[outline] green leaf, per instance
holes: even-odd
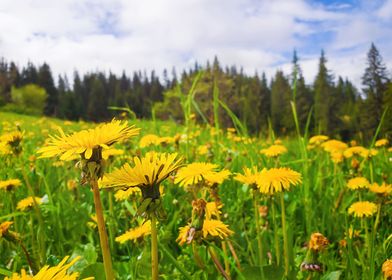
[[[90,265],[84,269],[80,275],[80,279],[86,278],[89,277],[94,277],[95,279],[96,280],[105,280],[105,272],[103,263],[96,263],[91,265]]]
[[[327,274],[322,277],[321,280],[339,280],[342,273],[342,271],[338,270],[340,271],[334,271]]]
[[[2,268],[0,268],[0,275],[4,275],[9,277],[12,276],[12,272]]]

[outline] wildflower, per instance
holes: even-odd
[[[348,148],[348,145],[345,143],[341,141],[332,139],[333,140],[329,140],[321,144],[321,147],[327,152],[335,152],[340,151],[342,152]]]
[[[209,163],[197,162],[189,164],[188,165],[178,170],[175,181],[175,183],[180,185],[181,186],[185,186],[194,185],[202,181],[207,178],[213,178],[216,174],[218,172],[214,171],[218,168],[218,165]]]
[[[392,261],[391,259],[388,259],[383,263],[382,268],[382,272],[384,276],[385,279],[392,279]]]
[[[244,174],[237,173],[235,178],[234,179],[244,184],[251,185],[255,185],[257,180],[257,177],[259,173],[257,169],[257,167],[249,168],[246,167],[243,169],[244,173]]]
[[[93,156],[93,152],[98,150],[99,151],[109,149],[109,146],[115,143],[129,138],[138,134],[140,130],[132,126],[128,126],[126,122],[114,120],[109,123],[102,124],[93,129],[84,130],[67,135],[59,128],[60,136],[51,136],[49,143],[37,152],[41,154],[39,158],[45,158],[59,156],[61,160],[69,160],[75,155],[79,155],[88,160]]]
[[[377,205],[371,202],[365,201],[359,201],[361,202],[356,202],[351,205],[348,210],[348,213],[354,215],[354,217],[358,217],[360,218],[370,216],[377,212]]]
[[[127,163],[122,167],[105,176],[102,181],[103,188],[120,187],[126,189],[136,187],[140,188],[143,198],[143,202],[146,201],[147,205],[140,206],[146,209],[140,209],[141,213],[144,213],[149,204],[160,199],[160,192],[159,187],[162,181],[166,179],[171,173],[178,169],[181,165],[182,158],[178,158],[177,153],[171,154],[148,152],[144,158],[134,157],[134,167],[132,167]]]
[[[8,179],[10,180],[0,181],[0,190],[2,189],[6,191],[11,191],[18,187],[22,184],[20,180],[18,179]]]
[[[324,249],[329,243],[328,239],[322,235],[323,234],[316,232],[318,233],[313,233],[309,242],[309,249],[313,250],[314,251],[320,251]]]
[[[10,278],[6,276],[4,280],[32,280],[36,279],[55,280],[59,279],[64,280],[75,280],[79,278],[79,273],[75,272],[67,273],[67,270],[78,261],[80,257],[75,258],[67,264],[65,264],[69,257],[70,256],[66,256],[58,265],[51,267],[48,265],[44,266],[36,275],[32,276],[28,275],[25,270],[22,270],[20,274],[14,273]],[[92,278],[87,278],[84,280],[90,279],[94,279]]]
[[[219,217],[221,213],[220,209],[221,209],[223,205],[222,204],[218,204],[215,202],[209,202],[206,204],[205,211],[206,219],[211,219],[211,217]]]
[[[204,177],[208,184],[210,185],[214,185],[214,184],[218,185],[223,183],[223,181],[227,179],[231,174],[232,173],[228,170],[224,169],[224,170],[217,172],[207,173]]]
[[[7,221],[0,224],[0,238],[4,236],[8,233],[9,227],[14,223],[12,222]]]
[[[2,143],[3,148],[2,146],[1,150],[5,153],[3,154],[7,154],[7,151],[13,153],[14,155],[18,155],[21,153],[22,149],[20,145],[20,144],[23,139],[23,133],[19,131],[14,131],[0,136],[0,144]]]
[[[321,271],[323,266],[322,265],[318,260],[319,254],[322,250],[324,250],[329,243],[328,239],[322,234],[317,232],[316,233],[312,233],[308,246],[308,250],[305,259],[301,264],[301,267],[300,265],[302,271]]]
[[[67,189],[71,191],[76,189],[77,185],[77,184],[76,180],[72,179],[71,179],[67,181]]]
[[[387,195],[391,193],[392,191],[392,186],[383,182],[381,185],[374,183],[369,186],[369,189],[370,191],[379,195]]]
[[[347,187],[352,190],[354,190],[364,188],[369,188],[370,184],[368,180],[366,178],[362,177],[357,177],[350,179],[347,184]]]
[[[38,197],[28,197],[18,202],[17,207],[18,210],[25,211],[31,209],[35,204],[40,205],[42,202],[42,198]]]
[[[97,223],[98,223],[96,214],[92,214],[91,216],[90,214],[90,221],[87,222],[87,226],[88,226],[92,229],[96,229],[97,227]]]
[[[353,146],[355,147],[351,147],[345,150],[343,153],[346,158],[350,158],[354,156],[355,155],[361,156],[362,157],[366,157],[367,153],[368,155],[368,150],[365,148],[361,146]]]
[[[114,195],[116,201],[123,201],[128,199],[131,195],[138,194],[140,193],[140,189],[136,188],[129,188],[125,190],[121,190],[121,189],[117,191],[116,192]]]
[[[117,237],[116,237],[115,241],[120,243],[122,244],[126,242],[127,241],[133,241],[135,242],[143,237],[151,234],[151,222],[152,221],[148,220],[140,226],[129,230],[123,234]]]
[[[155,146],[160,144],[160,137],[156,135],[152,134],[149,134],[142,137],[139,144],[140,148],[144,148],[151,145],[155,145]]]
[[[266,149],[262,149],[260,152],[266,156],[269,157],[277,157],[283,154],[287,153],[287,149],[285,146],[281,145],[273,145]]]
[[[375,147],[383,147],[388,145],[389,143],[388,139],[383,138],[385,139],[380,139],[375,142]]]
[[[209,236],[214,237],[219,237],[220,239],[224,239],[233,234],[234,232],[229,229],[228,226],[219,220],[209,219],[205,219],[202,228],[200,229],[192,227],[191,224],[189,224],[179,229],[180,233],[176,241],[181,245],[185,243],[190,244],[196,237],[205,239]]]
[[[343,162],[344,157],[342,152],[338,151],[335,151],[330,153],[330,157],[333,162],[337,164]]]
[[[310,138],[308,143],[310,144],[308,145],[318,146],[322,143],[328,140],[329,138],[328,136],[322,135],[318,135],[314,136]]]
[[[112,156],[121,155],[125,154],[124,153],[124,151],[120,149],[116,149],[111,147],[112,148],[107,149],[102,151],[102,157],[103,159],[107,159]]]
[[[299,185],[302,181],[301,174],[288,168],[278,168],[266,169],[264,168],[258,175],[256,180],[257,186],[261,193],[269,194],[273,195],[275,193],[284,191],[290,189],[291,185]]]

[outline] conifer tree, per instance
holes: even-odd
[[[322,51],[319,62],[318,73],[315,80],[314,85],[314,101],[315,119],[316,133],[328,133],[328,129],[330,128],[329,120],[329,116],[332,90],[333,90],[333,78],[326,66],[327,59],[326,59],[324,51]]]

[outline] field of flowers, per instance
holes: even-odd
[[[97,279],[352,279],[392,279],[392,167],[392,149],[386,139],[374,139],[370,147],[363,147],[354,141],[346,143],[320,135],[275,139],[272,132],[268,139],[253,138],[246,135],[240,127],[222,130],[217,127],[201,127],[190,118],[184,127],[168,122],[128,120],[125,114],[107,124],[77,123],[46,118],[38,118],[0,112],[0,278],[11,279],[82,279],[90,277]]]

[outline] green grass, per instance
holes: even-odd
[[[186,127],[171,122],[149,121],[129,121],[141,129],[141,135],[128,143],[115,146],[125,150],[125,154],[111,160],[108,171],[130,161],[132,156],[144,154],[148,151],[177,152],[185,157],[188,163],[199,161],[217,163],[220,169],[226,168],[233,173],[242,172],[244,167],[271,168],[277,166],[287,167],[302,173],[304,183],[283,194],[285,208],[290,266],[289,279],[329,279],[361,279],[381,279],[381,264],[392,255],[391,208],[390,196],[381,198],[367,190],[353,191],[347,189],[346,180],[358,174],[380,184],[383,180],[391,184],[391,153],[382,148],[375,157],[368,160],[361,159],[361,174],[351,167],[351,159],[345,159],[341,164],[334,164],[327,153],[320,149],[306,150],[307,139],[299,137],[281,139],[289,151],[277,160],[267,158],[258,151],[272,144],[265,139],[254,139],[250,142],[230,136],[224,131],[217,138],[210,128],[201,127],[189,119]],[[71,191],[66,187],[69,180],[79,181],[80,173],[73,162],[60,163],[55,159],[37,159],[36,150],[42,146],[49,135],[56,134],[59,126],[68,132],[95,126],[88,123],[73,123],[47,118],[40,118],[0,112],[0,135],[9,130],[21,129],[24,133],[21,157],[1,157],[0,181],[9,178],[19,178],[24,184],[13,193],[0,191],[0,222],[15,221],[11,229],[20,233],[22,240],[38,268],[46,264],[55,264],[66,255],[79,255],[83,258],[72,268],[86,276],[92,275],[101,280],[104,274],[97,230],[87,225],[94,210],[92,193],[87,185],[82,185]],[[221,218],[234,233],[229,239],[238,257],[241,268],[237,267],[236,260],[229,250],[223,251],[220,240],[210,242],[222,264],[227,263],[232,279],[260,279],[260,262],[266,279],[281,279],[284,271],[283,238],[280,196],[258,195],[256,205],[266,205],[269,209],[268,216],[262,219],[262,228],[257,231],[251,186],[240,184],[231,177],[218,187],[223,206]],[[198,279],[219,279],[220,275],[209,255],[205,244],[197,247],[197,260],[192,245],[179,246],[176,240],[179,228],[186,225],[190,220],[192,211],[192,195],[184,189],[174,184],[172,180],[166,180],[163,201],[168,220],[159,222],[160,262],[159,270],[162,279]],[[144,219],[135,216],[139,198],[132,198],[124,202],[116,202],[111,191],[101,191],[113,260],[118,279],[150,279],[151,261],[149,247],[150,237],[120,245],[113,240],[128,229],[137,226]],[[306,257],[306,244],[313,232],[320,232],[330,240],[330,246],[320,254],[319,260],[323,265],[325,271],[318,273],[300,272],[300,265]],[[0,237],[0,276],[28,267],[20,246]],[[363,221],[348,215],[347,210],[350,205],[360,199],[382,204],[380,213]],[[192,136],[178,146],[171,144],[139,148],[139,141],[142,136],[152,133],[163,137],[188,133]],[[17,202],[32,194],[42,197],[47,195],[47,202],[28,212],[15,211]],[[338,244],[349,231],[349,227],[359,231],[359,236],[348,240],[346,248]],[[257,232],[261,234],[263,262],[258,259]],[[210,153],[203,155],[198,154],[198,146],[210,144]],[[203,269],[198,266],[201,261],[204,265]]]

